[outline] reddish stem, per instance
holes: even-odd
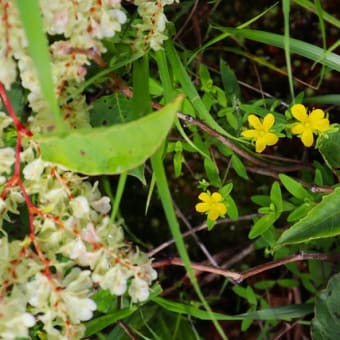
[[[19,120],[16,115],[13,108],[7,95],[6,92],[4,85],[0,82],[0,95],[6,108],[16,127],[18,134],[22,133],[28,137],[30,137],[33,135],[32,132],[26,129]]]

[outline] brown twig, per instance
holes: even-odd
[[[191,116],[181,113],[177,113],[178,118],[186,122],[191,125],[195,125],[219,141],[224,145],[241,157],[246,160],[252,163],[261,167],[270,166],[271,170],[279,172],[291,172],[301,170],[306,166],[301,164],[286,166],[286,167],[273,164],[260,159],[254,156],[238,145],[229,139],[223,136],[199,120],[196,119]]]
[[[196,263],[191,263],[191,265],[194,270],[212,273],[223,276],[238,284],[251,277],[263,272],[286,264],[295,262],[308,260],[329,261],[329,262],[334,261],[340,259],[340,253],[332,255],[323,254],[319,253],[300,253],[282,259],[276,260],[271,261],[253,268],[244,272],[237,272],[200,264]],[[156,268],[172,265],[180,266],[184,266],[183,262],[179,257],[171,258],[159,261],[153,263],[153,267]]]
[[[250,220],[255,217],[259,216],[259,214],[253,214],[255,213],[246,215],[242,216],[238,217],[240,218],[234,219],[226,218],[220,219],[216,221],[216,225],[226,223],[235,223],[240,221],[249,220]],[[152,257],[164,249],[175,243],[175,239],[171,239],[163,243],[149,252],[147,256]],[[205,222],[200,225],[196,227],[195,227],[188,231],[182,234],[183,239],[184,238],[193,234],[199,231],[208,229],[207,228],[207,223]]]

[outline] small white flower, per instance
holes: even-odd
[[[100,249],[96,251],[88,251],[83,241],[79,238],[76,239],[71,241],[67,243],[59,249],[59,253],[60,252],[67,256],[71,259],[76,261],[79,265],[84,266],[89,266],[90,268],[94,268],[100,257],[102,252],[102,250]]]
[[[41,308],[48,307],[51,293],[51,286],[46,276],[39,273],[38,273],[32,281],[27,282],[26,287],[26,293],[28,297],[28,301],[32,306]]]
[[[110,269],[103,275],[93,274],[93,280],[94,282],[98,282],[103,289],[108,289],[111,293],[112,294],[117,295],[119,296],[124,294],[127,288],[127,282],[128,276],[124,273],[119,265],[116,265],[116,266]]]
[[[97,233],[95,228],[94,227],[93,223],[88,223],[86,227],[86,228],[83,229],[81,233],[82,237],[82,239],[90,243],[98,243],[102,240],[101,239]]]
[[[70,205],[73,212],[73,215],[78,218],[86,218],[88,215],[90,211],[90,209],[88,201],[86,197],[82,196],[78,196],[70,202]]]
[[[0,214],[1,216],[6,209],[6,205],[5,201],[1,198],[0,199]]]
[[[136,303],[137,302],[142,302],[147,300],[149,296],[149,288],[147,283],[143,280],[138,277],[135,277],[132,281],[128,291],[129,295],[131,296],[132,302]]]
[[[111,208],[110,201],[109,197],[105,196],[103,196],[98,200],[91,203],[91,206],[98,212],[102,214],[107,214],[110,210]]]
[[[118,24],[124,24],[127,20],[127,18],[124,12],[120,10],[116,9],[112,10],[109,13],[113,19],[114,19],[120,23]]]
[[[37,181],[41,180],[41,176],[43,172],[45,165],[41,158],[38,158],[34,160],[26,165],[23,170],[23,174],[26,180]]]
[[[0,173],[4,173],[8,174],[11,172],[11,168],[12,166],[15,162],[15,152],[13,148],[7,147],[5,148],[0,149]]]
[[[97,307],[95,302],[88,297],[90,290],[92,286],[92,281],[90,277],[91,272],[88,270],[80,270],[79,268],[75,268],[67,275],[63,281],[63,286],[67,286],[60,294],[72,322],[76,324],[77,323],[91,319],[93,315],[93,311],[95,311]]]
[[[66,307],[68,315],[73,323],[78,323],[82,321],[86,321],[92,318],[93,314],[97,307],[95,302],[88,298],[80,298],[73,294],[67,292],[63,292],[62,297]]]

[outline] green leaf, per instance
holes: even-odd
[[[334,192],[323,197],[322,201],[311,209],[305,217],[300,220],[282,234],[277,243],[278,247],[287,244],[291,244],[305,242],[315,239],[333,237],[340,234],[340,188],[336,188]]]
[[[35,71],[39,80],[42,93],[49,106],[50,109],[53,115],[52,118],[57,127],[57,131],[62,131],[63,125],[55,92],[55,87],[52,78],[51,66],[51,61],[48,48],[48,43],[47,38],[44,32],[41,12],[38,0],[32,0],[28,1],[24,0],[17,0],[16,3],[28,43],[28,49],[34,65]]]
[[[172,125],[183,98],[180,96],[173,102],[169,104],[162,109],[132,122],[115,126],[81,129],[63,134],[40,135],[37,139],[41,149],[42,156],[44,160],[63,165],[69,169],[78,172],[89,175],[112,174],[118,174],[136,167],[141,164],[156,151],[164,140]]]
[[[254,320],[289,320],[293,318],[297,318],[302,317],[313,312],[313,305],[307,304],[300,304],[298,305],[289,305],[282,307],[270,308],[256,311],[252,312],[235,315],[229,315],[218,313],[212,313],[216,320],[243,320],[247,319]],[[208,312],[200,309],[191,305],[170,301],[160,297],[151,299],[156,303],[168,310],[174,312],[181,314],[186,314],[201,320],[211,320],[212,315]]]
[[[231,162],[232,166],[237,174],[238,175],[242,178],[246,180],[250,179],[249,178],[247,174],[246,168],[245,167],[243,163],[240,159],[239,157],[234,154],[233,154],[231,158]]]
[[[254,287],[257,289],[268,290],[272,288],[276,285],[276,281],[274,280],[263,280],[254,283]]]
[[[336,131],[325,134],[322,134],[318,139],[317,147],[319,150],[327,165],[332,169],[339,170],[340,168],[340,131],[338,128]]]
[[[220,62],[220,71],[223,84],[227,97],[228,101],[228,104],[234,105],[235,101],[235,100],[240,99],[241,94],[240,87],[237,80],[236,76],[233,70],[221,59]]]
[[[233,182],[229,183],[223,186],[219,191],[220,194],[225,198],[230,194],[233,188],[233,183],[231,183]]]
[[[109,313],[113,313],[117,311],[117,297],[112,295],[109,290],[105,289],[101,289],[98,291],[91,297],[95,302],[97,306],[97,310],[98,312]]]
[[[288,222],[294,222],[301,219],[302,218],[306,215],[313,206],[311,203],[307,202],[301,205],[293,210],[288,216],[287,219]]]
[[[120,124],[129,122],[138,118],[134,113],[132,109],[132,101],[121,94],[117,93],[113,93],[113,94],[101,97],[95,101],[92,105],[90,113],[90,120],[91,126],[98,127],[107,127],[116,124]]]
[[[281,191],[279,183],[275,181],[272,186],[270,196],[271,200],[275,207],[275,215],[277,219],[280,215],[283,209],[283,205]]]
[[[236,219],[239,217],[238,208],[234,200],[231,196],[227,196],[226,198],[225,196],[225,201],[227,208],[227,213],[231,219]]]
[[[312,194],[308,191],[298,182],[292,178],[284,174],[279,174],[279,178],[284,186],[287,190],[289,192],[295,197],[301,200],[312,199],[314,199],[313,198]]]
[[[339,293],[340,289],[340,274],[335,274],[329,281],[327,288],[320,293],[316,298],[315,309],[315,316],[312,322],[312,334],[314,340],[331,340],[340,338],[340,314],[339,310],[340,304],[340,297]]]
[[[287,288],[297,287],[299,286],[299,282],[297,280],[291,279],[279,279],[277,282],[278,285],[282,287]]]
[[[290,48],[290,52],[295,53],[314,61],[317,60],[322,64],[328,67],[333,70],[340,71],[340,56],[334,53],[329,53],[325,54],[323,49],[319,47],[303,41],[297,39],[289,38]],[[238,36],[266,44],[274,46],[281,48],[284,48],[284,36],[281,35],[263,31],[250,29],[242,29],[232,28],[218,27],[219,30],[229,34]]]
[[[272,226],[276,219],[274,215],[274,213],[270,213],[261,217],[261,218],[257,220],[252,228],[249,233],[248,237],[251,239],[253,239],[261,235],[265,232]]]
[[[119,320],[123,319],[135,312],[137,309],[136,305],[133,307],[125,308],[114,313],[109,314],[95,318],[85,323],[86,329],[85,336],[90,336],[98,332]]]
[[[217,166],[214,161],[209,158],[204,158],[204,167],[205,171],[210,183],[214,186],[216,187],[220,187],[222,183],[221,184],[221,180],[219,176],[219,170]]]

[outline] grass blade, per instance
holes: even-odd
[[[314,61],[317,60],[322,64],[328,67],[333,70],[340,72],[340,55],[333,53],[327,53],[325,56],[324,50],[321,48],[303,41],[296,39],[290,38],[290,52],[295,53],[302,56]],[[282,35],[272,33],[258,30],[245,29],[225,28],[219,28],[215,28],[221,31],[230,33],[232,35],[238,36],[262,43],[275,46],[280,48],[284,48],[284,36]]]
[[[50,109],[53,115],[53,119],[56,125],[56,131],[64,131],[64,126],[61,117],[57,100],[54,83],[52,78],[51,63],[50,55],[48,49],[48,42],[45,34],[44,33],[41,12],[38,1],[34,0],[29,1],[23,0],[17,0],[16,3],[28,42],[28,49],[31,56],[40,85],[42,93],[49,106]]]

